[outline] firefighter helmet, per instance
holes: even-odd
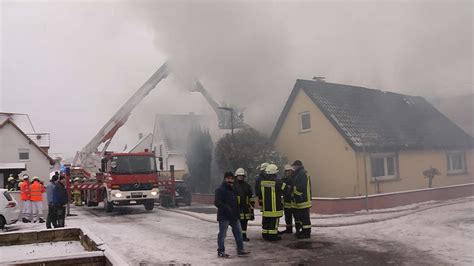
[[[34,176],[33,179],[34,180],[40,181],[39,177],[38,176]]]
[[[274,164],[269,164],[266,168],[265,170],[266,174],[277,174],[279,171],[278,167]]]
[[[29,179],[29,176],[26,174],[23,175],[23,180]]]
[[[291,170],[292,172],[293,168],[291,165],[287,164],[284,166],[284,170],[286,171],[290,171]]]
[[[247,176],[246,171],[242,168],[238,168],[235,172],[235,176]]]
[[[264,171],[269,164],[270,163],[265,163],[267,162],[260,164],[259,168],[258,166],[257,169],[257,170]]]
[[[13,175],[12,177],[11,175],[8,179],[8,181],[13,181],[14,179]]]

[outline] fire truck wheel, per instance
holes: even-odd
[[[153,210],[154,206],[154,201],[148,201],[144,203],[145,208],[148,212],[149,211]]]
[[[86,203],[87,207],[93,207],[98,206],[98,203],[96,202],[92,202],[88,200],[86,200]]]
[[[106,213],[109,213],[113,211],[113,202],[108,202],[107,197],[105,196],[103,201],[104,205],[104,209]]]

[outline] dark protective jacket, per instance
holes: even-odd
[[[282,182],[286,184],[286,187],[287,185],[289,189],[289,193],[284,194],[283,197],[284,201],[283,199],[284,209],[294,208],[294,200],[293,185],[294,187],[293,180],[293,176],[284,176],[286,177],[282,178]]]
[[[265,171],[261,171],[259,175],[260,176],[257,176],[255,184],[255,191],[256,195],[258,198],[259,205],[261,208],[262,204],[261,199],[258,192],[260,189],[260,183],[262,180],[266,175],[264,172]]]
[[[311,195],[311,185],[310,178],[305,169],[302,167],[295,171],[294,176],[294,184],[293,191],[295,203],[293,208],[300,209],[309,208],[312,206]]]
[[[62,183],[58,182],[55,187],[53,193],[53,205],[58,206],[63,206],[67,203],[68,199],[68,197],[66,189]]]
[[[242,180],[242,181],[238,180],[234,182],[234,188],[237,192],[238,194],[238,198],[237,198],[240,209],[240,219],[243,220],[253,220],[254,218],[253,208],[255,201],[253,197],[252,189],[250,185],[246,181]]]
[[[6,186],[6,189],[9,191],[16,191],[17,189],[17,183],[15,182],[8,182]]]
[[[288,186],[280,180],[276,178],[276,175],[266,175],[260,182],[260,188],[257,193],[262,202],[261,210],[263,217],[279,217],[283,216],[283,210],[282,197],[285,193],[289,193]]]
[[[217,217],[217,221],[223,221],[227,220],[232,221],[239,220],[240,216],[240,210],[239,205],[237,200],[238,194],[233,187],[224,182],[222,185],[215,190],[215,198],[214,205],[218,208]]]

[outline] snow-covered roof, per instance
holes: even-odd
[[[35,130],[32,123],[27,114],[13,113],[0,112],[0,124],[1,124],[7,120],[8,118],[18,126],[23,132],[28,133],[35,133]]]

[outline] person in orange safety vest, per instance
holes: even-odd
[[[29,177],[26,173],[24,176],[23,174],[23,181],[20,186],[20,194],[22,202],[21,216],[23,223],[28,223],[32,221],[28,218],[31,218],[31,197],[30,188]]]
[[[44,186],[40,183],[39,179],[40,178],[36,176],[34,177],[33,178],[33,182],[30,187],[31,198],[30,196],[32,211],[33,221],[35,224],[38,220],[38,218],[41,211],[42,214],[43,194],[45,190]],[[39,221],[41,223],[46,222],[40,216]]]

